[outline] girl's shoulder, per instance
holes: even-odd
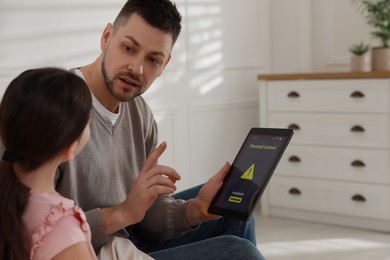
[[[70,210],[76,209],[74,201],[66,198],[60,195],[46,192],[37,191],[35,190],[31,190],[29,196],[28,204],[25,211],[23,218],[32,224],[33,226],[36,225],[44,219],[47,215],[51,215],[57,212],[56,215],[61,214],[68,214]]]
[[[23,217],[28,230],[31,235],[32,239],[31,257],[33,258],[37,254],[41,255],[43,250],[50,248],[54,250],[57,246],[59,250],[77,242],[87,240],[90,231],[86,219],[84,212],[78,207],[74,205],[74,201],[63,197],[61,195],[35,191],[31,191],[27,208]],[[56,239],[56,237],[61,237],[61,239]],[[67,240],[66,237],[72,238]],[[58,244],[60,240],[62,244]],[[44,252],[46,255],[48,252]]]

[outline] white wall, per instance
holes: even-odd
[[[123,1],[117,0],[69,0],[65,1],[53,0],[0,0],[0,89],[1,95],[11,79],[25,69],[34,67],[49,66],[71,67],[80,65],[90,61],[98,55],[100,33],[105,24],[114,18]]]
[[[160,139],[168,141],[168,149],[161,162],[177,168],[183,178],[179,185],[181,189],[203,182],[221,167],[226,160],[232,161],[249,128],[258,125],[257,75],[261,73],[289,73],[319,71],[340,71],[349,69],[349,56],[348,49],[351,44],[363,40],[370,41],[369,30],[363,19],[349,0],[176,0],[177,4],[183,15],[183,31],[173,52],[173,59],[163,74],[145,96],[154,111],[160,130]],[[66,1],[52,0],[0,0],[0,95],[12,78],[26,68],[52,65],[68,68],[87,64],[99,55],[99,41],[102,30],[108,22],[112,22],[124,1],[120,0],[70,0]]]
[[[271,20],[270,24],[271,40],[271,58],[270,71],[276,73],[319,72],[326,72],[349,71],[350,54],[348,50],[352,45],[362,41],[373,46],[379,44],[370,37],[370,29],[364,19],[362,12],[357,0],[271,0]]]

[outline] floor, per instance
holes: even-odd
[[[267,260],[326,260],[330,259],[335,260],[390,260],[390,233],[383,233],[337,226],[307,222],[286,219],[262,217],[258,215],[256,221],[257,243],[258,247]]]

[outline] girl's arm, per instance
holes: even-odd
[[[88,246],[87,242],[80,242],[68,247],[53,257],[53,260],[60,260],[79,259],[84,259],[88,260],[91,259],[96,259],[96,257],[92,256],[91,255]]]

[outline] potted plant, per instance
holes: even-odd
[[[369,45],[364,43],[365,42],[360,42],[359,44],[355,44],[350,47],[349,50],[352,54],[351,59],[351,71],[370,71],[371,67],[370,60],[370,56],[368,55],[368,51],[371,47]]]
[[[371,33],[373,37],[379,39],[381,43],[381,46],[371,48],[372,70],[390,70],[390,50],[389,46],[390,34],[390,0],[360,0],[361,5],[364,12],[365,18],[368,24],[374,28],[374,29]]]
[[[369,46],[363,42],[358,43],[360,44],[355,44],[351,46],[349,50],[352,54],[351,59],[351,64],[350,62],[351,67],[351,71],[370,71],[370,58],[368,54]]]

